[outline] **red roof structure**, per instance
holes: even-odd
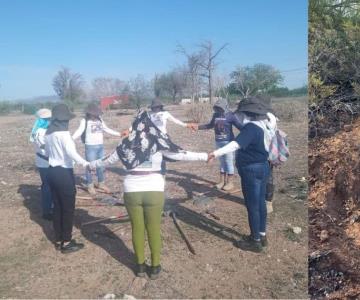
[[[127,95],[112,95],[114,96],[109,96],[101,97],[100,100],[100,105],[102,110],[103,110],[109,107],[111,104],[126,103],[129,101],[129,96]]]

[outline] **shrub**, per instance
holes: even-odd
[[[204,103],[196,103],[189,105],[187,109],[186,110],[186,114],[187,118],[193,122],[199,123],[208,121],[211,117],[213,112],[213,106],[212,104]]]
[[[6,115],[10,113],[12,109],[12,105],[9,102],[3,101],[1,102],[0,103],[0,115]]]
[[[307,122],[308,114],[306,96],[298,99],[290,98],[282,100],[278,100],[272,103],[272,107],[276,116],[282,121],[293,122],[291,121],[300,122],[304,121]]]
[[[36,112],[40,107],[39,105],[33,104],[23,104],[23,108],[22,112],[25,114],[32,115],[36,113]]]

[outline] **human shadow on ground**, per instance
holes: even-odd
[[[183,188],[186,193],[185,198],[171,198],[166,200],[165,210],[169,209],[175,211],[179,220],[194,227],[205,231],[218,237],[231,242],[235,241],[234,237],[238,237],[242,238],[244,235],[230,227],[225,226],[220,223],[208,218],[204,215],[181,205],[180,204],[193,199],[198,194],[204,193],[209,198],[220,198],[234,202],[238,204],[244,204],[243,198],[220,191],[212,187],[213,182],[191,173],[181,172],[174,170],[167,170],[166,181],[174,182]],[[108,170],[122,176],[126,174],[126,171],[120,168],[108,168]],[[194,183],[194,180],[201,181],[205,183],[205,184]]]
[[[82,223],[99,220],[99,218],[90,215],[87,211],[83,209],[75,208],[74,226],[80,229],[81,234],[90,242],[97,245],[102,248],[115,259],[131,270],[134,270],[135,264],[134,254],[130,251],[121,239],[105,225],[111,223],[115,223],[119,224],[122,222],[116,221],[103,221],[103,222],[87,226],[81,226]],[[18,193],[22,194],[24,206],[29,210],[31,220],[39,225],[42,229],[46,237],[49,241],[54,242],[53,222],[42,219],[41,198],[41,193],[38,185],[21,184],[18,189]]]
[[[135,260],[134,253],[130,251],[123,241],[110,229],[105,224],[118,224],[128,222],[128,220],[121,221],[117,220],[113,220],[105,221],[100,222],[89,225],[81,225],[88,222],[98,221],[102,218],[91,216],[87,211],[83,209],[77,208],[75,212],[74,226],[79,229],[83,237],[93,244],[95,244],[103,249],[116,260],[133,271],[135,267]]]
[[[234,242],[239,238],[243,238],[244,234],[241,233],[234,229],[236,223],[233,227],[229,227],[222,224],[211,219],[206,217],[206,216],[186,207],[179,204],[174,204],[167,207],[168,212],[165,215],[169,215],[169,211],[175,212],[176,218],[181,221],[187,224],[204,231],[220,238],[227,241]]]
[[[42,229],[44,234],[49,241],[54,242],[53,225],[51,221],[45,220],[42,217],[41,196],[41,192],[38,185],[20,184],[17,192],[21,194],[23,198],[23,204],[28,210],[30,214],[30,219],[34,222],[38,224]]]
[[[235,203],[242,204],[244,205],[244,199],[234,194],[230,194],[223,191],[217,189],[213,187],[214,182],[208,180],[198,176],[191,173],[180,172],[173,170],[168,170],[166,174],[176,175],[174,176],[167,175],[166,179],[167,181],[176,183],[177,185],[182,187],[187,194],[185,199],[181,199],[184,201],[191,199],[198,194],[203,194],[210,198],[220,198],[226,200],[231,201]],[[202,181],[207,184],[197,183],[193,180]],[[174,177],[178,175],[180,177]]]

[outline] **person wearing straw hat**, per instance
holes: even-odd
[[[46,155],[44,147],[45,147],[45,141],[44,139],[46,131],[50,123],[51,113],[49,109],[43,108],[36,111],[36,120],[33,126],[30,137],[30,142],[32,142],[34,146],[35,152],[35,164],[39,172],[41,181],[41,194],[42,214],[42,218],[51,222],[52,218],[52,214],[53,204],[49,183],[48,174],[49,167],[48,158]]]
[[[49,181],[52,198],[54,202],[53,219],[53,223],[55,235],[55,248],[59,250],[63,253],[69,253],[82,249],[84,245],[75,241],[72,237],[73,221],[74,217],[76,190],[74,172],[73,173],[74,162],[84,167],[88,167],[89,162],[85,160],[78,154],[73,140],[68,129],[69,121],[76,116],[68,110],[70,109],[64,104],[57,104],[52,110],[52,119],[45,136],[45,150],[46,154],[49,158]]]
[[[100,158],[104,156],[103,131],[111,135],[120,137],[121,133],[117,131],[110,129],[101,118],[102,112],[98,105],[92,103],[88,105],[85,111],[85,118],[82,119],[78,128],[74,133],[72,137],[75,140],[80,137],[85,145],[85,157],[88,161],[92,161]],[[105,178],[103,168],[97,168],[96,173],[98,184],[94,185],[91,172],[90,173],[88,169],[86,172],[86,180],[87,188],[88,192],[92,195],[96,194],[95,187],[97,187],[102,190],[106,192],[110,192],[109,188],[105,184]]]
[[[265,101],[261,97],[257,96],[245,99],[239,104],[238,111],[245,113],[244,126],[235,140],[209,154],[209,161],[217,157],[236,151],[236,164],[241,180],[242,190],[248,214],[248,219],[250,230],[250,235],[236,242],[235,246],[247,251],[258,252],[262,252],[268,243],[266,235],[266,227],[267,213],[265,201],[266,186],[269,174],[269,164],[268,162],[270,142],[275,133],[269,126],[269,120],[267,115],[268,109]]]

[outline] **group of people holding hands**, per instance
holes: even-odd
[[[68,253],[80,250],[85,246],[72,238],[72,233],[75,205],[76,188],[73,168],[75,163],[86,168],[86,180],[88,193],[96,194],[95,186],[108,192],[109,188],[105,185],[104,168],[109,165],[121,161],[127,172],[123,181],[124,201],[132,225],[132,241],[136,259],[136,275],[142,277],[146,275],[147,269],[151,279],[157,278],[161,270],[160,260],[161,246],[160,224],[165,199],[164,192],[165,186],[166,160],[185,161],[210,161],[216,158],[220,160],[220,179],[215,187],[226,192],[234,189],[234,161],[241,179],[241,185],[247,211],[250,230],[250,236],[235,242],[236,246],[246,251],[261,252],[267,245],[266,230],[267,208],[266,201],[272,198],[273,184],[268,182],[272,168],[269,162],[269,145],[277,125],[275,116],[271,112],[271,108],[268,99],[257,96],[244,99],[239,104],[235,112],[230,111],[226,98],[215,101],[213,116],[208,124],[200,125],[192,123],[185,123],[175,118],[165,110],[163,104],[158,100],[153,101],[149,110],[140,111],[128,130],[120,132],[108,128],[101,117],[101,109],[96,105],[90,103],[85,112],[85,118],[81,120],[79,127],[72,136],[68,128],[70,120],[76,117],[65,104],[58,104],[52,110],[40,109],[30,137],[36,152],[36,166],[38,167],[42,183],[41,187],[43,218],[53,221],[55,236],[55,248],[63,253]],[[166,129],[167,121],[195,130],[214,129],[216,150],[210,153],[188,151],[173,143]],[[111,155],[104,156],[103,132],[123,138]],[[149,271],[145,264],[145,230],[151,252],[151,264]],[[77,153],[74,140],[80,137],[85,145],[85,160]],[[96,171],[98,182],[93,185],[92,174]],[[239,134],[235,137],[233,127],[239,129]],[[269,203],[268,210],[272,208]]]

